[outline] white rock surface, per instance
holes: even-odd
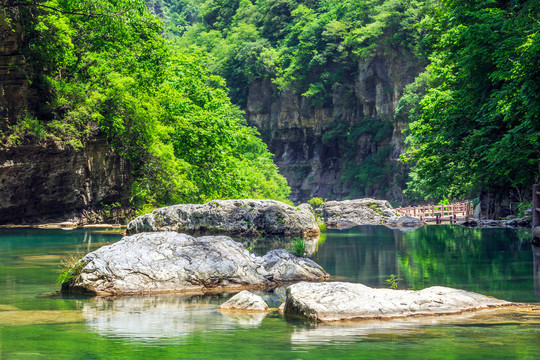
[[[324,203],[316,209],[318,216],[324,220],[328,227],[350,227],[358,225],[375,225],[384,224],[386,221],[399,218],[397,213],[387,201],[381,200],[375,200],[368,197],[363,199],[336,201],[329,201]]]
[[[318,226],[308,204],[304,204],[297,207],[290,206],[282,202],[271,200],[245,200],[214,200],[204,204],[187,204],[177,205],[156,209],[151,213],[138,217],[128,224],[127,230],[128,234],[132,234],[141,232],[170,231],[183,232],[191,234],[213,234],[251,236],[267,235],[312,237],[321,234]]]
[[[188,235],[171,232],[160,232],[156,233],[142,233],[125,237],[118,242],[101,248],[86,255],[83,260],[86,264],[81,275],[71,283],[62,287],[65,292],[86,292],[102,295],[148,293],[181,292],[221,292],[251,288],[271,288],[281,284],[302,280],[311,281],[320,281],[328,278],[326,272],[312,260],[298,257],[285,250],[272,250],[263,257],[259,257],[246,250],[243,245],[225,236],[208,236],[196,238]]]
[[[472,292],[444,287],[437,286],[424,289],[419,291],[405,290],[376,289],[360,284],[340,282],[314,283],[301,282],[288,287],[285,314],[292,314],[323,322],[346,320],[367,319],[395,318],[422,315],[437,315],[458,313],[464,311],[477,310],[491,307],[512,305],[512,303],[492,298]]]
[[[246,290],[243,290],[224,303],[219,307],[219,310],[223,310],[244,311],[263,312],[268,310],[269,308],[265,301],[261,297],[250,292]]]

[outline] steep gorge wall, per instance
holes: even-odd
[[[383,148],[391,148],[386,160],[393,163],[393,172],[390,177],[399,176],[400,166],[396,160],[403,151],[403,137],[401,133],[406,124],[394,122],[394,113],[404,89],[424,68],[418,59],[409,53],[387,48],[381,46],[373,57],[367,61],[358,64],[356,78],[345,80],[343,85],[334,91],[331,106],[317,108],[310,106],[308,100],[290,91],[279,94],[275,86],[268,80],[259,80],[250,85],[246,113],[247,121],[258,128],[264,140],[275,155],[275,161],[292,188],[291,201],[304,201],[314,196],[339,199],[366,195],[396,199],[401,199],[401,188],[395,184],[385,189],[359,189],[345,179],[345,171],[351,178],[351,162],[348,166],[342,162],[345,155],[342,146],[338,143],[345,140],[346,133],[341,137],[335,136],[328,141],[328,134],[339,124],[345,124],[349,127],[380,124],[366,124],[366,122],[392,122],[391,134],[380,139],[373,133],[366,132],[356,137],[353,146],[355,166],[360,166],[370,156],[374,156]],[[354,89],[352,93],[344,89]],[[388,183],[395,183],[392,178]]]
[[[128,162],[122,157],[114,153],[105,141],[100,139],[86,143],[82,150],[62,149],[54,147],[46,148],[35,146],[22,146],[0,152],[0,223],[19,223],[40,218],[44,221],[70,215],[82,210],[115,203],[127,205],[131,188],[131,174]]]
[[[131,173],[129,163],[122,157],[114,153],[104,139],[95,138],[85,143],[83,148],[78,150],[66,149],[50,144],[47,148],[35,145],[23,145],[0,150],[0,223],[18,223],[53,220],[72,216],[83,210],[102,207],[104,205],[116,203],[127,205],[131,189]],[[23,30],[16,20],[16,13],[11,24],[7,23],[4,13],[0,13],[0,136],[4,136],[1,131],[7,124],[14,124],[27,110],[32,111],[41,99],[35,95],[28,79],[30,69],[21,50],[24,45]]]

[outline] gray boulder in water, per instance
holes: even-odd
[[[182,204],[156,209],[151,213],[138,217],[128,224],[127,230],[128,234],[143,232],[166,231],[173,231],[199,235],[210,234],[248,236],[268,235],[314,237],[320,234],[319,228],[308,204],[303,204],[297,207],[291,206],[275,200],[214,200],[204,204]]]
[[[226,311],[235,311],[258,312],[263,312],[268,310],[269,308],[265,301],[261,297],[250,292],[246,290],[243,290],[224,303],[219,307],[219,310]]]
[[[514,305],[509,302],[492,298],[472,292],[444,287],[436,286],[417,291],[408,290],[374,289],[361,284],[339,282],[323,283],[311,283],[301,282],[288,287],[285,308],[285,314],[293,314],[313,320],[326,322],[335,321],[369,319],[396,318],[423,315],[435,315],[450,314],[493,307]]]
[[[329,201],[324,203],[316,209],[318,216],[324,220],[328,227],[350,227],[358,225],[376,225],[383,224],[388,220],[397,219],[399,215],[386,200],[377,200],[369,198],[363,199],[336,201]]]
[[[116,243],[103,247],[86,255],[82,260],[85,265],[80,275],[62,288],[63,292],[89,293],[103,295],[179,292],[217,292],[236,291],[244,289],[271,288],[296,281],[322,281],[330,276],[317,264],[312,260],[298,257],[285,250],[272,250],[263,257],[259,257],[246,250],[243,245],[225,236],[208,236],[196,238],[188,235],[171,232],[159,232],[157,233],[143,233],[125,237]]]
[[[401,216],[400,218],[387,220],[385,223],[385,226],[391,229],[397,229],[405,232],[419,228],[425,225],[424,222],[416,218],[408,216]]]

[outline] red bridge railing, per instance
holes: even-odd
[[[408,216],[417,218],[423,221],[435,221],[439,224],[443,221],[450,221],[450,223],[454,223],[458,220],[463,220],[468,221],[472,214],[472,201],[465,201],[446,205],[423,205],[412,207],[400,207],[395,210],[403,216]]]

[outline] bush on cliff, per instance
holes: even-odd
[[[32,87],[40,98],[31,111],[15,123],[5,123],[2,128],[2,142],[6,145],[22,144],[27,141],[46,143],[52,141],[75,147],[80,146],[99,132],[106,135],[113,149],[130,160],[134,176],[132,203],[139,206],[148,203],[159,205],[187,202],[203,202],[209,199],[240,198],[244,197],[285,199],[290,191],[285,179],[279,175],[265,144],[259,139],[257,131],[246,125],[240,110],[230,102],[224,80],[211,74],[205,66],[202,54],[186,54],[161,37],[161,20],[150,14],[144,0],[18,1],[9,1],[3,5],[13,24],[21,23],[25,37],[24,53],[28,60]],[[34,136],[25,124],[40,131]],[[16,142],[8,142],[18,135]]]

